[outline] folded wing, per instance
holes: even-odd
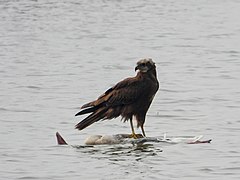
[[[119,116],[122,112],[121,112],[124,108],[126,106],[130,106],[134,104],[143,93],[145,84],[135,77],[131,78],[128,78],[120,82],[108,90],[96,100],[88,103],[82,106],[81,109],[83,109],[74,116],[91,113],[91,114],[84,119],[76,125],[77,129],[81,130],[85,128],[93,123],[98,121],[102,119],[111,119]]]

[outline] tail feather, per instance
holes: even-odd
[[[94,107],[96,106],[92,107],[82,110],[76,114],[74,115],[76,116],[85,114],[93,112],[98,109],[98,107]]]
[[[76,125],[75,128],[79,130],[81,130],[89,126],[95,122],[99,121],[99,120],[104,118],[105,116],[105,114],[107,110],[105,107],[104,109],[100,109],[95,112],[94,112],[87,117]]]
[[[92,106],[94,101],[87,103],[82,106],[81,109],[82,109]]]

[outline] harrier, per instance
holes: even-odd
[[[121,81],[114,86],[110,88],[96,100],[93,101],[86,104],[81,107],[82,110],[75,115],[75,116],[92,113],[76,125],[76,129],[81,130],[96,122],[100,120],[112,119],[121,116],[124,122],[130,120],[131,130],[132,132],[131,137],[135,138],[139,137],[135,133],[132,120],[135,116],[137,123],[137,127],[141,127],[142,132],[143,136],[146,136],[144,129],[144,125],[147,112],[150,106],[155,95],[159,88],[159,83],[157,79],[156,67],[154,63],[151,58],[145,58],[137,62],[137,66],[135,67],[135,71],[139,70],[138,71],[136,76],[134,77],[127,78]]]

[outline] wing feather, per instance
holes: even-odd
[[[143,94],[145,87],[144,89],[144,84],[145,83],[134,80],[136,81],[130,81],[128,80],[130,79],[126,80],[117,84],[113,89],[110,94],[111,94],[106,100],[107,106],[113,107],[115,106],[132,104],[134,102]]]
[[[110,88],[96,100],[86,104],[81,107],[82,109],[90,107],[94,107],[103,105],[106,106],[115,107],[113,106],[125,105],[130,104],[134,102],[141,96],[144,91],[145,87],[145,83],[142,81],[140,81],[134,77],[132,78],[128,78],[122,81],[121,81],[114,86]]]

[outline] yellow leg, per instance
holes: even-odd
[[[136,134],[134,130],[132,119],[131,117],[130,122],[132,133],[129,137],[130,138],[139,139],[137,138],[141,138],[144,137],[140,134]],[[143,130],[143,132],[144,132],[144,131]]]
[[[135,133],[133,125],[132,119],[131,117],[130,122],[132,134],[129,136],[135,139],[137,139],[137,135]]]
[[[143,125],[141,125],[141,129],[144,137],[146,137],[146,136]]]

